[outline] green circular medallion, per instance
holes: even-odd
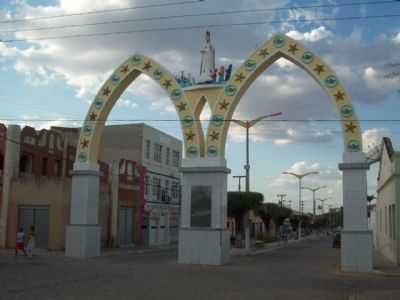
[[[337,78],[333,75],[329,75],[324,81],[325,85],[330,88],[331,88],[335,87],[338,83],[338,82]]]
[[[225,92],[228,96],[232,96],[235,95],[235,94],[237,90],[237,88],[235,86],[231,85],[227,85],[225,88]]]
[[[307,51],[303,53],[301,57],[301,61],[305,64],[309,64],[313,61],[314,57],[313,53],[309,51]]]

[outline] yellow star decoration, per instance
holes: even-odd
[[[325,72],[325,67],[323,65],[317,64],[315,68],[313,70],[318,73],[319,76],[320,74]]]
[[[190,132],[185,134],[186,136],[187,141],[193,141],[193,139],[195,135],[191,130]]]
[[[269,53],[267,49],[268,48],[263,48],[265,49],[261,49],[258,54],[258,55],[263,57],[264,58],[269,55]]]
[[[246,77],[246,75],[245,77],[241,71],[240,73],[235,75],[235,81],[239,81],[241,83]]]
[[[300,50],[297,48],[297,44],[291,44],[289,47],[288,52],[292,53],[294,56],[297,50],[298,51]]]
[[[224,99],[223,101],[218,103],[220,107],[220,110],[226,110],[230,103],[228,102]]]
[[[354,132],[354,130],[358,127],[351,122],[347,124],[345,124],[346,129],[344,130],[347,132],[355,133]]]
[[[211,136],[211,140],[214,141],[219,139],[219,132],[214,131],[209,135]]]
[[[180,102],[177,106],[177,107],[179,111],[180,112],[185,111],[187,106],[187,104],[182,102]]]
[[[341,100],[344,100],[344,96],[345,94],[341,91],[337,91],[336,95],[335,93],[334,95],[336,99],[337,102]]]

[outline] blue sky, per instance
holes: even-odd
[[[212,41],[216,49],[217,64],[233,63],[234,67],[247,57],[253,49],[277,32],[283,32],[306,44],[330,64],[350,94],[360,119],[398,119],[400,78],[385,79],[383,75],[397,69],[386,64],[400,62],[400,17],[347,21],[318,21],[292,24],[292,20],[373,15],[400,14],[400,2],[375,5],[359,5],[339,8],[280,10],[259,13],[143,22],[127,25],[99,26],[36,32],[0,33],[2,40],[17,38],[29,41],[22,43],[0,43],[0,102],[2,106],[0,119],[18,119],[12,123],[28,124],[40,128],[53,125],[78,126],[100,85],[117,66],[134,52],[139,51],[160,61],[176,73],[182,70],[196,74],[200,63],[200,50],[203,45],[205,29],[73,39],[65,39],[37,42],[29,40],[39,37],[80,33],[94,33],[142,28],[274,20],[282,23],[212,29]],[[277,201],[276,193],[286,193],[296,204],[297,194],[297,181],[279,174],[286,170],[299,171],[319,170],[322,176],[306,179],[306,185],[325,184],[329,186],[320,196],[331,196],[331,205],[341,205],[340,173],[336,170],[343,151],[339,123],[261,123],[252,132],[251,157],[252,190],[263,192],[267,201]],[[335,111],[328,98],[314,81],[292,64],[279,60],[253,84],[238,107],[235,118],[250,119],[269,112],[282,111],[285,119],[335,119]],[[341,4],[366,1],[339,0],[335,1],[290,1],[232,0],[203,2],[182,6],[135,10],[117,13],[42,20],[19,23],[0,23],[0,31],[28,28],[147,17],[242,9],[282,8],[297,5]],[[114,119],[177,119],[164,92],[149,79],[141,77],[124,93],[109,118]],[[127,7],[149,3],[143,0],[65,1],[0,1],[0,20],[57,15],[85,11]],[[361,122],[365,145],[378,145],[382,136],[390,136],[399,150],[400,124],[393,122]],[[242,174],[245,155],[244,131],[232,126],[227,149],[227,159],[233,175]],[[172,122],[165,123],[153,122],[153,126],[179,137],[179,124]],[[370,193],[374,192],[376,181],[376,165],[368,174]],[[311,196],[304,192],[306,210],[311,208]],[[238,184],[230,177],[228,189],[236,189]],[[161,0],[155,0],[151,3],[166,3]],[[68,122],[64,119],[75,119],[79,121]]]

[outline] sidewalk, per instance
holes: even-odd
[[[396,265],[392,262],[391,262],[382,255],[376,251],[374,250],[373,256],[374,268],[374,272],[381,275],[387,276],[391,276],[400,277],[400,266]]]
[[[148,247],[138,247],[116,248],[105,248],[101,249],[101,256],[125,255],[132,254],[136,254],[157,253],[162,252],[173,251],[177,249],[177,244],[170,244],[172,245],[155,246],[150,248]],[[62,250],[53,251],[49,251],[45,249],[34,249],[34,256],[64,256],[65,252]],[[0,249],[0,256],[15,256],[15,249]],[[20,253],[18,254],[21,256],[24,254]]]
[[[290,245],[300,243],[304,241],[314,240],[319,238],[323,236],[312,235],[310,236],[304,237],[300,240],[289,240],[288,242],[282,241],[275,242],[264,244],[264,246],[259,248],[251,248],[249,252],[244,248],[231,248],[231,255],[235,256],[248,255],[257,255],[265,253],[290,246]]]

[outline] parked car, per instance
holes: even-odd
[[[340,231],[337,231],[334,235],[333,239],[333,243],[332,247],[335,248],[340,248],[341,246],[341,236]]]

